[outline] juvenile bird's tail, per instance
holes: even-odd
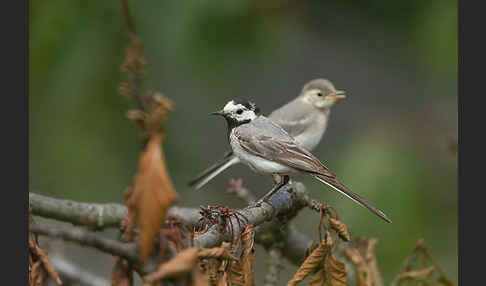
[[[358,204],[368,209],[376,215],[378,216],[388,223],[392,222],[383,212],[377,209],[368,203],[366,199],[348,189],[347,187],[342,184],[334,177],[326,176],[322,174],[316,173],[310,173],[308,174],[325,184],[331,187],[335,190],[343,194]]]
[[[231,166],[240,162],[240,160],[236,157],[231,155],[227,156],[222,160],[209,167],[203,171],[192,180],[189,182],[189,186],[193,187],[197,190],[202,187],[216,176]]]

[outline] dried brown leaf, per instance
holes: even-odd
[[[204,269],[204,273],[207,275],[210,285],[213,286],[219,285],[222,277],[225,273],[227,262],[233,260],[237,260],[230,251],[231,249],[231,243],[227,242],[223,242],[220,247],[213,248],[209,249],[201,249],[199,253],[199,257],[201,260],[201,265]]]
[[[29,235],[29,262],[32,262],[33,264],[31,267],[31,273],[32,279],[29,279],[30,282],[34,284],[31,285],[41,285],[45,276],[43,272],[47,272],[52,279],[59,285],[62,285],[62,282],[57,272],[54,268],[49,259],[47,255],[38,245],[33,235]]]
[[[400,285],[409,282],[415,285],[445,285],[449,286],[454,284],[445,278],[444,273],[440,270],[439,266],[431,256],[426,245],[425,244],[423,239],[419,239],[413,251],[405,260],[404,266],[401,272],[394,277],[394,284]]]
[[[323,262],[327,256],[332,245],[332,240],[329,234],[326,231],[325,239],[320,242],[319,244],[304,261],[299,268],[292,278],[287,284],[287,286],[293,286],[302,281],[310,274],[316,271],[321,271],[318,269],[322,268]],[[318,280],[316,275],[314,280]],[[314,283],[317,283],[317,281],[314,281]],[[314,284],[314,285],[318,285],[318,284]]]
[[[328,220],[332,229],[336,231],[338,233],[339,237],[345,241],[351,241],[350,236],[348,231],[346,225],[337,219],[330,217]]]
[[[40,261],[36,261],[32,266],[30,271],[29,282],[29,286],[38,286],[42,285],[45,277],[45,271],[42,266],[42,262]]]
[[[335,255],[331,253],[326,260],[325,265],[326,272],[328,275],[328,277],[326,281],[326,285],[335,286],[346,286],[346,275],[345,264],[339,260],[337,258]]]
[[[358,278],[359,285],[364,285],[383,286],[383,280],[377,266],[376,257],[374,251],[375,247],[377,243],[377,239],[373,238],[369,238],[357,237],[354,241],[352,245],[348,247],[343,250],[344,253],[355,266]]]
[[[371,279],[374,286],[383,286],[384,284],[383,279],[379,270],[375,253],[375,247],[378,242],[379,241],[375,238],[370,238],[366,240],[367,247],[366,248],[365,255],[364,257],[368,266]]]
[[[252,286],[255,284],[254,279],[254,273],[253,268],[255,256],[255,251],[254,244],[255,234],[253,225],[250,224],[246,226],[244,231],[241,236],[242,244],[242,253],[240,257],[240,264],[241,262],[245,282],[244,285],[247,286]]]
[[[158,233],[165,218],[168,208],[176,201],[178,196],[174,189],[165,164],[165,158],[161,146],[163,135],[159,133],[155,133],[151,137],[144,152],[140,155],[138,172],[134,178],[133,191],[129,196],[126,202],[128,209],[128,223],[127,230],[132,230],[135,219],[140,227],[140,237],[141,259],[145,261],[153,247],[153,242]]]
[[[132,270],[125,260],[124,260],[119,257],[115,257],[115,261],[111,276],[111,285],[114,286],[132,286],[133,284],[133,272]]]
[[[239,284],[234,284],[234,283],[230,281],[231,271],[231,265],[228,265],[234,262],[230,261],[224,261],[221,266],[222,270],[222,275],[217,284],[217,286],[234,286],[243,285],[244,281],[240,281],[242,282]]]
[[[436,270],[434,266],[433,265],[419,270],[413,270],[399,274],[397,278],[397,281],[401,282],[400,281],[408,279],[423,281],[425,280]]]
[[[371,279],[370,270],[368,265],[364,259],[356,248],[346,248],[348,249],[344,249],[344,253],[351,261],[355,266],[358,279],[358,285],[363,286],[371,286],[373,285]]]
[[[254,229],[252,224],[246,226],[241,236],[242,246],[242,250],[239,261],[233,261],[231,265],[230,275],[229,279],[232,285],[236,285],[251,286],[255,285],[254,278],[254,273],[253,268],[255,255],[254,242],[255,234]]]
[[[199,253],[199,258],[212,258],[225,259],[238,260],[238,258],[233,255],[229,249],[222,247],[216,247],[212,248],[209,248],[201,249]]]
[[[409,282],[415,285],[419,285],[423,284],[428,285],[455,285],[445,278],[444,274],[439,267],[439,266],[431,256],[426,245],[425,244],[423,239],[419,239],[416,244],[416,246],[410,255],[405,260],[404,266],[401,272],[394,277],[394,284],[400,285],[403,283]]]
[[[308,286],[324,286],[327,280],[326,280],[327,278],[325,270],[322,266],[321,268],[316,271],[310,278],[309,281]]]
[[[187,273],[190,273],[195,267],[198,260],[198,256],[199,248],[192,247],[183,250],[180,252],[168,262],[160,265],[158,270],[144,277],[144,281],[147,283],[151,283],[158,280],[171,277],[177,277]]]

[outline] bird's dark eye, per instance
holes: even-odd
[[[242,109],[238,109],[236,112],[238,115],[239,113],[239,115],[243,113],[243,110]]]
[[[317,95],[320,97],[324,96],[323,95],[320,91]]]

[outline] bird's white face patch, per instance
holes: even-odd
[[[240,108],[246,108],[241,104],[235,104],[233,100],[232,100],[228,102],[222,110],[229,113],[235,111]]]
[[[252,120],[257,117],[257,116],[254,111],[249,109],[245,106],[244,105],[239,103],[237,105],[233,100],[229,102],[228,102],[223,109],[224,113],[229,117],[234,119],[239,122],[248,120]]]

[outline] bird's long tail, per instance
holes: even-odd
[[[192,180],[189,182],[189,186],[193,187],[197,190],[202,187],[216,176],[231,166],[240,162],[239,158],[231,155],[227,156],[222,160],[209,167],[203,171]]]
[[[331,187],[335,190],[343,194],[358,204],[368,209],[375,214],[390,224],[392,222],[383,212],[377,209],[368,203],[366,199],[363,198],[359,195],[355,193],[350,190],[336,179],[337,178],[327,176],[317,173],[308,173],[313,177],[325,184]]]

